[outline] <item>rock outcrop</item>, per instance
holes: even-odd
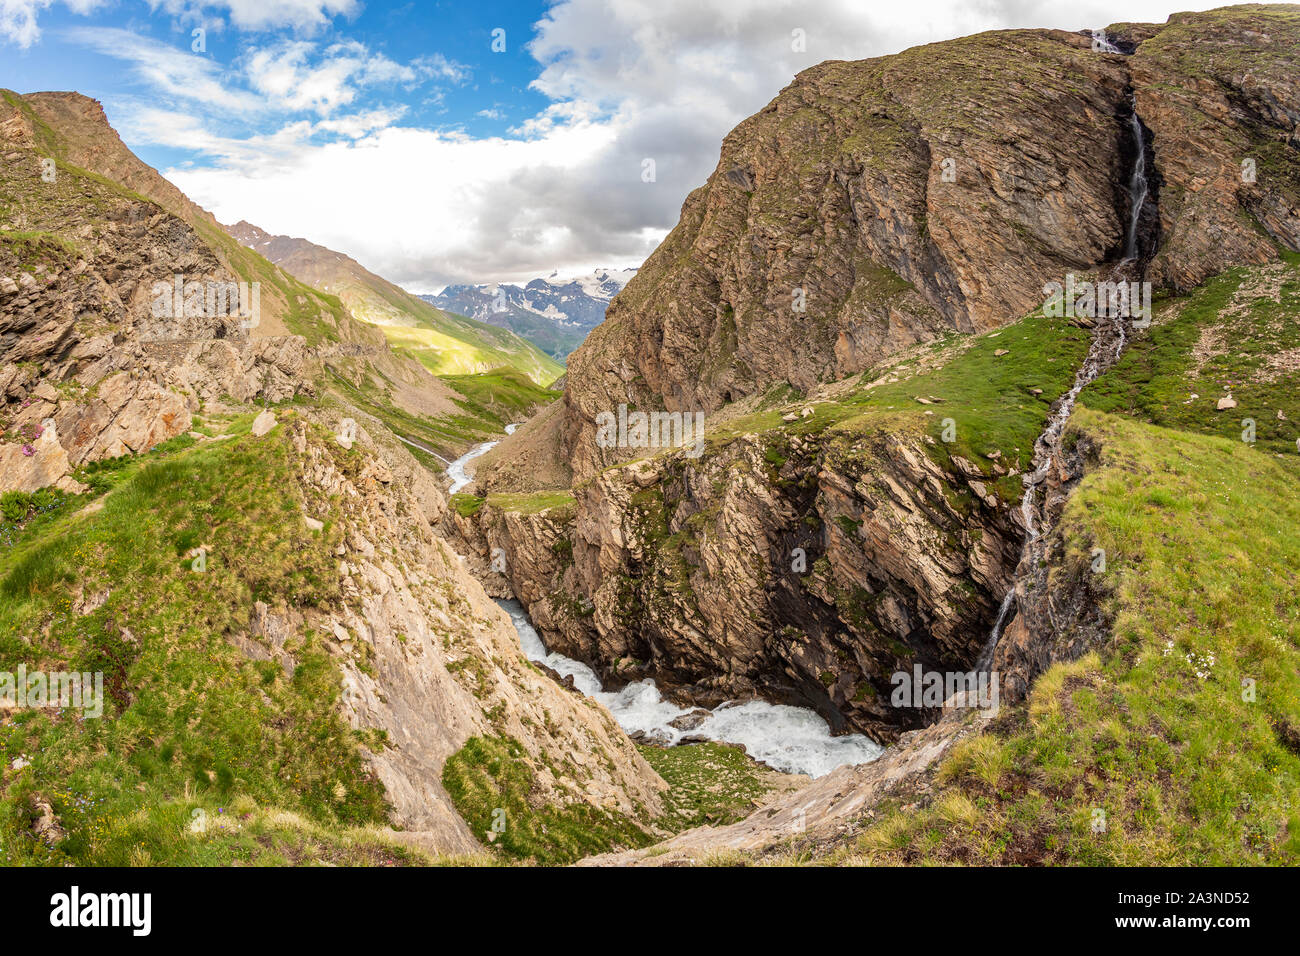
[[[256,639],[272,653],[277,635],[306,623],[329,635],[343,674],[343,708],[355,728],[384,730],[389,745],[366,754],[393,804],[393,822],[420,835],[419,844],[446,853],[475,851],[486,834],[469,832],[440,782],[443,763],[473,735],[502,734],[522,743],[535,783],[533,800],[561,804],[579,800],[644,822],[660,811],[659,793],[664,785],[603,708],[562,687],[525,661],[508,616],[491,601],[432,525],[443,515],[441,493],[400,447],[381,452],[363,430],[354,449],[347,450],[300,420],[289,423],[308,511],[342,526],[339,573],[346,606],[322,619],[306,621],[292,608],[262,610]]]
[[[1126,54],[1096,52],[1087,34],[1013,30],[936,44],[881,59],[814,66],[727,138],[714,176],[686,200],[680,223],[612,305],[606,321],[571,358],[557,443],[572,469],[574,504],[565,514],[512,514],[486,505],[477,518],[480,554],[496,548],[507,558],[506,576],[551,647],[593,664],[608,681],[652,675],[680,698],[706,703],[748,694],[815,707],[837,729],[862,730],[884,740],[935,715],[899,712],[880,702],[891,672],[915,665],[946,671],[971,667],[1010,586],[1025,530],[986,464],[928,455],[924,440],[888,418],[851,437],[829,431],[790,442],[770,421],[752,433],[729,438],[731,409],[877,367],[913,344],[950,332],[988,332],[1041,307],[1046,282],[1114,266],[1125,252],[1130,213],[1136,213],[1138,258],[1159,287],[1181,289],[1235,264],[1258,262],[1296,244],[1300,203],[1294,51],[1300,47],[1300,23],[1288,8],[1252,6],[1176,16],[1166,25],[1122,25],[1109,31]],[[620,407],[708,412],[707,430],[724,433],[698,461],[676,451],[627,462],[648,452],[597,441],[596,416]],[[1039,639],[1032,608],[1009,636],[1002,663],[1022,688],[1047,662],[1074,652]],[[1130,210],[1129,178],[1139,152],[1134,128],[1142,138],[1149,192],[1140,210]],[[1062,584],[1074,634],[1093,633],[1086,594]],[[1048,485],[1055,509],[1070,480],[1063,465]],[[1243,183],[1243,159],[1253,154],[1269,173]],[[799,405],[780,408],[785,426],[802,420]],[[482,481],[493,491],[501,475],[485,466]]]
[[[0,187],[9,201],[0,231],[0,422],[5,463],[0,490],[53,483],[70,469],[99,459],[143,452],[188,430],[194,413],[205,403],[224,399],[282,401],[313,387],[306,381],[307,350],[302,338],[290,335],[253,340],[237,305],[239,277],[227,270],[203,238],[182,219],[104,180],[66,169],[44,179],[45,159],[38,148],[38,120],[6,100],[0,107],[0,129],[7,151],[0,163]],[[159,289],[174,287],[179,275],[183,288],[200,289],[199,295],[167,296],[161,308]],[[25,452],[36,434],[46,436],[39,455]],[[18,455],[34,460],[21,475],[13,474]],[[222,292],[222,303],[208,302],[207,289]]]
[[[838,731],[858,731],[886,741],[932,714],[888,706],[892,674],[919,664],[927,670],[965,669],[973,664],[1020,555],[1019,511],[993,491],[979,468],[950,473],[930,458],[926,437],[833,430],[809,434],[745,434],[696,460],[678,452],[609,469],[574,490],[574,504],[533,511],[485,505],[472,517],[452,517],[476,571],[498,588],[507,580],[551,650],[591,663],[611,684],[651,676],[675,698],[713,707],[725,699],[753,697],[815,708]]]
[[[727,136],[717,170],[685,203],[679,224],[612,304],[605,321],[570,358],[564,448],[578,481],[629,453],[595,442],[595,416],[621,405],[707,412],[785,381],[803,388],[862,370],[904,347],[952,331],[983,331],[1009,322],[1042,304],[1042,285],[1117,259],[1124,250],[1134,143],[1129,126],[1134,101],[1154,147],[1157,198],[1141,225],[1148,238],[1161,240],[1148,278],[1181,289],[1231,265],[1275,256],[1274,241],[1295,248],[1300,230],[1300,186],[1295,159],[1300,111],[1294,65],[1300,30],[1289,7],[1247,6],[1173,17],[1169,23],[1113,29],[1131,56],[1093,52],[1088,35],[1051,31],[1004,31],[939,43],[872,60],[824,63],[803,72],[774,101]],[[1243,163],[1253,157],[1258,174],[1243,182]]]
[[[70,93],[21,98],[5,93],[0,105],[0,491],[57,486],[77,491],[68,471],[100,459],[147,452],[185,431],[198,443],[224,440],[191,429],[195,413],[256,414],[245,442],[279,443],[293,467],[265,480],[297,482],[266,489],[300,503],[306,535],[331,535],[341,598],[322,605],[256,601],[233,616],[248,619],[247,631],[225,634],[242,653],[293,674],[304,631],[316,633],[338,662],[344,715],[367,743],[361,753],[385,788],[392,822],[423,848],[440,853],[476,852],[486,835],[472,831],[442,786],[443,764],[473,736],[503,736],[518,744],[532,782],[532,806],[588,806],[645,825],[660,812],[661,781],[602,707],[557,684],[525,660],[508,616],[495,606],[433,527],[445,518],[446,502],[436,482],[370,410],[384,411],[378,399],[364,409],[309,401],[341,379],[357,394],[375,378],[386,383],[385,402],[399,392],[416,396],[433,379],[414,362],[393,356],[380,332],[362,327],[344,310],[301,328],[301,334],[271,334],[228,300],[248,271],[268,281],[267,295],[294,298],[280,325],[325,300],[224,236],[206,214],[126,151],[93,101]],[[344,416],[356,425],[356,440],[337,441]],[[296,408],[283,405],[300,394],[310,400]]]
[[[1146,273],[1156,286],[1184,291],[1231,266],[1262,263],[1276,257],[1276,244],[1295,249],[1300,245],[1300,82],[1297,78],[1296,52],[1300,47],[1300,24],[1292,6],[1244,5],[1203,13],[1179,13],[1142,40],[1129,64],[1137,111],[1151,131],[1161,182],[1159,212],[1161,244]]]

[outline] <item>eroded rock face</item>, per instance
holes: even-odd
[[[1156,165],[1161,178],[1159,210],[1162,242],[1146,276],[1157,285],[1185,290],[1234,265],[1262,263],[1276,257],[1276,242],[1292,249],[1300,247],[1300,86],[1295,55],[1300,46],[1300,26],[1289,8],[1241,6],[1201,14],[1180,13],[1142,43],[1129,62],[1138,111],[1152,133]]]
[[[7,491],[12,490],[31,492],[56,483],[70,471],[67,453],[59,442],[53,422],[47,420],[40,428],[39,435],[29,442],[12,442],[0,443],[0,490]]]
[[[29,118],[6,104],[0,108],[0,126],[8,151],[0,162],[0,189],[14,201],[0,227],[31,238],[0,244],[0,455],[0,491],[53,484],[71,469],[94,460],[142,452],[189,429],[192,416],[205,403],[223,399],[283,401],[311,388],[305,374],[309,357],[304,340],[294,335],[251,340],[235,302],[216,309],[159,309],[157,288],[182,281],[227,291],[239,283],[189,225],[152,203],[140,200],[99,181],[64,176],[45,182]],[[47,439],[35,456],[22,451],[47,419],[57,424],[57,452]]]
[[[388,744],[365,753],[393,805],[393,823],[418,834],[420,845],[443,853],[474,852],[485,835],[472,833],[456,811],[441,783],[442,764],[473,735],[506,735],[522,743],[536,781],[535,799],[558,803],[580,800],[642,820],[660,811],[659,793],[664,785],[603,708],[566,689],[526,663],[509,619],[489,598],[431,524],[443,515],[440,491],[419,482],[424,473],[402,449],[379,450],[363,432],[354,450],[346,450],[298,420],[283,423],[260,440],[274,441],[282,428],[289,428],[309,515],[336,522],[342,530],[339,570],[345,606],[325,614],[286,608],[256,608],[249,640],[269,659],[282,659],[303,626],[324,633],[343,673],[342,706],[355,729],[384,730]]]
[[[1137,25],[1111,31],[1131,56],[1095,53],[1088,36],[1054,31],[1004,31],[939,43],[872,60],[824,63],[805,71],[770,104],[727,136],[717,170],[684,204],[679,224],[612,304],[605,321],[569,359],[564,447],[578,482],[629,453],[595,443],[595,416],[620,405],[707,412],[785,381],[803,388],[865,369],[889,354],[947,331],[983,331],[1011,321],[1043,304],[1043,284],[1117,260],[1124,252],[1134,145],[1129,119],[1135,101],[1154,155],[1152,208],[1141,226],[1148,248],[1160,242],[1147,276],[1159,286],[1186,288],[1234,264],[1255,263],[1275,255],[1274,241],[1296,249],[1300,232],[1300,184],[1295,157],[1300,135],[1294,51],[1300,46],[1300,29],[1286,7],[1249,7],[1175,16],[1168,25]],[[1243,161],[1256,157],[1255,182],[1243,183]]]
[[[934,715],[923,710],[890,707],[891,675],[914,667],[943,671],[969,668],[979,651],[1020,555],[1019,511],[997,497],[980,474],[947,473],[929,457],[924,440],[888,436],[746,435],[697,460],[676,453],[607,470],[575,490],[575,505],[527,515],[485,505],[473,519],[457,518],[478,568],[497,550],[509,581],[549,648],[592,664],[608,682],[651,677],[678,698],[713,707],[724,699],[755,697],[815,708],[838,731],[864,732],[884,741]]]
[[[716,173],[684,203],[681,222],[613,303],[604,323],[570,359],[568,382],[569,450],[578,480],[619,455],[593,445],[593,416],[619,404],[709,411],[783,381],[803,388],[865,369],[882,357],[947,331],[983,331],[1017,318],[1042,301],[1041,285],[1118,253],[1125,200],[1127,81],[1123,58],[1094,54],[1086,37],[1054,31],[1008,31],[941,43],[874,60],[824,63],[802,73],[770,105],[728,135]]]

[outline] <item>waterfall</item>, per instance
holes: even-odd
[[[1148,183],[1145,170],[1146,162],[1144,134],[1141,122],[1137,113],[1135,98],[1129,121],[1137,149],[1137,153],[1129,187],[1131,207],[1124,256],[1126,260],[1137,259],[1137,233],[1141,211],[1148,194]]]
[[[1099,30],[1095,31],[1089,31],[1093,41],[1092,47],[1094,51],[1099,52],[1115,54],[1122,54],[1123,52],[1111,43],[1108,38],[1105,30]]]
[[[1077,372],[1073,386],[1057,403],[1035,444],[1031,470],[1024,475],[1021,510],[1026,536],[1017,570],[1017,577],[1033,571],[1039,558],[1041,533],[1038,521],[1038,496],[1060,447],[1061,437],[1081,391],[1118,361],[1127,343],[1127,315],[1099,315],[1093,327],[1093,338],[1087,356]],[[1137,235],[1139,218],[1148,193],[1148,184],[1145,171],[1146,157],[1143,128],[1135,106],[1129,119],[1129,126],[1135,139],[1136,155],[1130,182],[1130,210],[1124,259],[1112,272],[1111,279],[1123,278],[1127,266],[1134,267],[1140,279],[1141,268],[1134,265],[1138,261]],[[976,670],[983,673],[991,668],[996,647],[1016,605],[1016,587],[1014,583],[1003,599],[993,628],[977,660]]]

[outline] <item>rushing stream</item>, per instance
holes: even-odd
[[[832,736],[827,722],[810,709],[756,701],[725,703],[701,718],[697,708],[681,708],[663,698],[652,679],[637,681],[616,692],[606,692],[594,671],[583,663],[548,651],[518,601],[498,600],[512,619],[527,659],[545,664],[564,677],[572,676],[577,690],[602,702],[628,734],[641,733],[646,741],[671,747],[688,736],[741,745],[752,758],[783,772],[821,776],[842,765],[872,762],[884,749],[863,735]],[[488,441],[474,447],[446,467],[452,481],[447,494],[455,494],[474,480],[464,471],[467,463],[491,450],[499,441]],[[506,425],[506,435],[513,434],[519,424]]]
[[[457,493],[473,481],[473,477],[466,474],[465,467],[468,462],[486,453],[498,444],[500,440],[495,440],[476,445],[463,455],[449,464],[446,471],[447,475],[452,479],[452,483],[448,489],[447,494],[451,495]],[[519,425],[515,423],[504,426],[506,435],[512,435]]]
[[[879,757],[884,748],[862,735],[831,736],[828,723],[811,709],[753,701],[723,704],[705,715],[665,700],[652,679],[636,681],[617,691],[606,691],[594,671],[583,663],[548,651],[519,601],[497,601],[510,615],[527,659],[544,664],[564,677],[572,677],[575,688],[606,705],[625,732],[642,735],[646,741],[671,747],[687,736],[742,745],[751,757],[780,771],[821,776],[842,765],[867,763]],[[1021,511],[1027,535],[1018,568],[1032,568],[1040,547],[1039,497],[1054,460],[1060,451],[1061,438],[1081,390],[1117,362],[1128,340],[1127,315],[1101,315],[1094,322],[1092,343],[1070,389],[1056,404],[1035,444],[1031,470],[1025,474]],[[1123,260],[1114,270],[1110,279],[1121,282],[1131,271],[1141,277],[1138,243],[1139,218],[1148,194],[1144,132],[1135,107],[1128,123],[1136,142],[1136,159],[1129,183],[1130,209]],[[1016,590],[1014,584],[1003,600],[993,628],[975,666],[981,672],[989,670],[1001,634],[1015,607]],[[472,481],[464,470],[466,463],[496,446],[495,440],[478,445],[447,467],[453,482],[448,493],[455,493]],[[1120,53],[1102,34],[1094,36],[1101,52]],[[518,425],[505,429],[510,435]]]
[[[722,704],[701,719],[697,708],[682,708],[663,698],[652,679],[636,681],[617,691],[605,691],[597,675],[585,664],[547,650],[518,600],[497,600],[510,615],[526,658],[545,665],[565,677],[571,676],[578,691],[605,704],[625,732],[644,735],[645,741],[668,746],[679,743],[685,736],[742,745],[750,757],[780,771],[819,777],[842,765],[866,763],[876,759],[884,749],[863,735],[831,736],[829,724],[811,709],[754,701]]]

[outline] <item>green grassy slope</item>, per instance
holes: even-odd
[[[157,204],[183,219],[242,281],[261,283],[262,314],[275,314],[290,333],[302,335],[311,344],[340,340],[342,327],[350,320],[341,301],[303,284],[251,250],[242,247],[217,226],[211,217],[183,198],[166,181],[124,149],[113,161],[131,166],[140,182],[157,186],[158,198],[145,196],[105,176],[80,167],[69,161],[71,149],[64,135],[50,126],[24,98],[8,90],[0,90],[5,104],[22,113],[34,129],[37,152],[55,160],[58,172],[56,183],[28,182],[25,195],[0,197],[0,219],[10,206],[29,211],[50,201],[51,194],[75,196],[80,200],[83,214],[99,193]]]
[[[512,331],[443,311],[362,266],[352,258],[301,238],[275,237],[245,222],[222,230],[225,241],[246,248],[233,238],[233,234],[265,251],[278,267],[307,285],[328,292],[328,299],[340,302],[355,318],[382,329],[394,348],[405,348],[434,374],[467,374],[487,371],[502,365],[516,368],[539,385],[547,385],[563,374],[563,367],[529,341]]]
[[[436,318],[419,315],[417,325],[380,325],[392,348],[406,350],[436,375],[460,375],[486,371],[505,365],[519,370],[539,386],[547,386],[564,374],[564,367],[527,340],[513,332],[450,313],[444,313],[425,303],[420,303],[436,314]],[[422,301],[411,296],[413,303]]]
[[[889,807],[836,862],[1063,863],[1141,865],[1227,865],[1300,863],[1300,575],[1300,461],[1277,458],[1236,440],[1166,429],[1083,409],[1070,425],[1102,442],[1103,465],[1077,488],[1063,519],[1074,560],[1087,560],[1093,546],[1106,549],[1113,630],[1110,643],[1076,662],[1057,665],[1038,680],[1027,704],[1011,711],[992,731],[964,743],[939,769],[939,794],[920,812]]]
[[[1289,254],[1279,263],[1224,273],[1188,294],[1162,302],[1153,328],[1138,334],[1118,365],[1083,392],[1066,441],[1086,435],[1101,447],[1101,461],[1073,493],[1061,521],[1069,566],[1087,566],[1095,547],[1108,555],[1102,582],[1112,627],[1110,640],[1080,660],[1056,665],[1038,680],[1027,703],[1007,710],[984,735],[965,741],[938,770],[936,793],[917,810],[886,805],[858,838],[827,857],[838,863],[1037,863],[1197,865],[1294,864],[1300,861],[1300,478],[1296,423],[1300,418],[1300,366],[1294,364],[1300,257]],[[1232,394],[1238,407],[1218,410],[1218,398]],[[1248,417],[1257,422],[1253,444],[1241,423]]]
[[[1188,295],[1165,300],[1158,307],[1151,330],[1134,341],[1115,370],[1082,393],[1080,402],[1095,409],[1129,415],[1154,424],[1239,439],[1252,421],[1260,448],[1277,453],[1296,453],[1300,429],[1300,393],[1296,387],[1300,353],[1300,254],[1284,252],[1282,261],[1264,267],[1232,270],[1217,276]],[[1218,401],[1230,395],[1236,407],[1219,410]]]
[[[315,267],[309,273],[317,287],[327,287],[358,319],[379,327],[394,348],[405,348],[435,375],[485,372],[500,366],[511,366],[531,378],[539,386],[548,385],[564,373],[564,367],[531,342],[512,331],[441,310],[347,259],[351,267],[339,266],[326,273]],[[341,260],[332,254],[324,260],[333,265]]]
[[[309,609],[337,600],[336,527],[312,533],[303,521],[286,427],[257,440],[247,434],[251,413],[229,423],[230,440],[200,443],[184,435],[139,458],[100,463],[78,475],[94,487],[93,494],[46,504],[42,511],[11,503],[0,537],[0,657],[4,670],[104,671],[105,712],[98,720],[72,710],[19,709],[0,718],[0,863],[103,865],[296,862],[397,863],[422,859],[372,829],[386,824],[384,788],[365,769],[358,746],[384,746],[382,741],[360,740],[338,715],[339,673],[309,628],[286,642],[297,663],[288,673],[277,662],[250,660],[229,642],[228,634],[248,633],[255,600]],[[31,835],[40,806],[50,806],[68,835],[54,850]],[[195,571],[195,548],[205,548],[205,568]]]
[[[859,438],[885,432],[925,436],[924,448],[941,466],[950,467],[952,456],[959,456],[991,475],[993,462],[986,455],[999,452],[997,463],[1008,469],[1026,469],[1032,458],[1034,441],[1045,423],[1052,403],[1072,386],[1077,367],[1088,350],[1089,332],[1060,319],[1031,315],[1003,329],[975,337],[952,336],[910,352],[910,358],[884,370],[872,369],[846,382],[833,400],[807,399],[814,414],[786,423],[782,416],[806,403],[786,385],[772,390],[764,403],[772,408],[706,426],[707,443],[717,446],[747,433],[761,433],[770,444],[774,456],[792,436],[821,434],[847,448]],[[1018,501],[1024,488],[1018,475],[1004,475],[990,484],[1006,501]]]

